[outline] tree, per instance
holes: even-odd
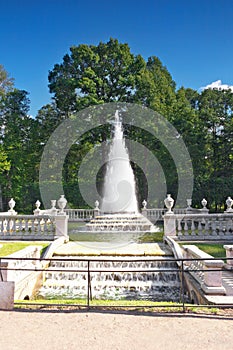
[[[63,59],[63,63],[55,65],[53,70],[49,74],[49,86],[50,92],[54,94],[54,99],[61,112],[68,116],[73,112],[78,111],[88,106],[103,103],[117,101],[131,101],[134,94],[135,82],[137,75],[145,64],[143,58],[139,55],[136,56],[131,53],[128,45],[119,43],[118,40],[111,38],[107,44],[100,42],[98,46],[89,45],[84,45],[74,46],[70,48],[71,54],[66,54]]]
[[[1,176],[1,182],[3,187],[2,191],[6,201],[12,196],[19,201],[19,209],[23,202],[25,186],[33,181],[34,177],[34,171],[31,167],[33,162],[32,157],[33,153],[32,142],[32,126],[34,122],[32,118],[28,116],[29,104],[28,93],[22,90],[14,89],[13,91],[7,92],[1,101],[1,124],[2,128],[1,139],[1,146],[5,156],[5,168]],[[25,203],[24,211],[26,208],[26,204]]]
[[[13,89],[14,83],[13,83],[14,81],[12,77],[11,79],[9,75],[6,71],[2,65],[0,63],[0,98],[5,95],[5,94]]]
[[[233,162],[232,155],[233,135],[232,131],[233,101],[233,93],[229,90],[207,89],[200,94],[198,106],[199,110],[199,115],[204,133],[202,134],[205,141],[205,183],[206,191],[209,195],[210,201],[213,203],[215,210],[222,208],[226,198],[228,196],[233,184],[232,177]]]
[[[157,56],[153,56],[148,58],[146,65],[142,68],[136,80],[136,89],[134,102],[142,103],[144,105],[161,114],[166,117],[171,118],[172,113],[174,105],[176,101],[176,97],[175,90],[176,85],[166,67],[162,65],[162,63]]]

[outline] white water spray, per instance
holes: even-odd
[[[114,135],[108,157],[108,162],[104,182],[103,193],[103,197],[101,205],[101,211],[107,213],[138,213],[138,206],[136,194],[136,188],[134,174],[131,166],[128,152],[125,144],[125,140],[123,136],[123,132],[122,123],[119,117],[118,111],[116,111],[114,125]]]

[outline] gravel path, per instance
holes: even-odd
[[[116,350],[154,350],[158,349],[163,350],[195,349],[222,350],[233,350],[232,332],[233,328],[233,318],[227,317],[196,315],[145,315],[117,313],[93,312],[88,312],[74,311],[70,312],[58,311],[0,311],[0,349],[5,350],[38,350],[36,349],[57,350],[103,350],[107,349]]]

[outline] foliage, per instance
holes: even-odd
[[[111,102],[128,102],[140,104],[160,113],[172,123],[177,131],[177,137],[182,136],[191,156],[194,172],[193,206],[199,206],[203,197],[207,198],[210,209],[214,211],[224,209],[226,197],[230,195],[233,185],[233,93],[229,90],[206,89],[200,92],[192,89],[182,87],[176,90],[176,84],[168,70],[156,56],[149,57],[146,61],[141,55],[136,55],[131,52],[129,45],[112,38],[106,43],[101,42],[97,45],[83,45],[72,46],[60,64],[55,64],[48,77],[50,91],[53,97],[53,102],[41,107],[35,119],[28,115],[30,101],[27,92],[16,88],[13,80],[0,64],[0,208],[3,200],[3,209],[7,210],[7,203],[11,196],[16,200],[18,211],[31,213],[36,200],[40,199],[39,184],[39,173],[40,161],[44,146],[57,126],[67,118],[73,118],[85,107]],[[77,180],[78,170],[86,154],[110,137],[110,127],[105,125],[100,114],[99,121],[103,126],[91,130],[83,135],[81,140],[72,146],[65,160],[63,171],[63,178],[65,193],[71,207],[82,207],[86,205],[80,193]],[[148,132],[142,131],[127,124],[124,129],[127,137],[142,144],[152,152],[161,165],[166,177],[167,189],[175,198],[178,190],[178,182],[176,168],[174,162],[165,146]],[[140,203],[147,195],[146,175],[137,165],[131,163],[137,179]],[[105,167],[98,174],[97,188],[101,188]],[[156,130],[156,120],[149,125],[150,130]],[[100,147],[100,152],[104,160],[104,149]],[[145,169],[148,161],[145,156]],[[156,200],[150,205],[157,205]]]

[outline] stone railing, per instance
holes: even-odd
[[[1,259],[1,265],[3,268],[2,273],[3,281],[11,281],[18,282],[22,280],[26,276],[32,272],[26,270],[28,269],[35,270],[36,266],[40,268],[40,262],[36,260],[40,258],[40,252],[43,246],[29,246],[25,248],[10,255],[5,258]]]
[[[204,252],[194,245],[183,245],[184,255],[184,259],[188,259],[184,263],[185,268],[200,285],[202,289],[205,294],[212,294],[225,295],[226,293],[225,289],[222,284],[222,268],[224,264],[223,260],[216,260],[210,255]]]
[[[3,291],[6,296],[10,292],[13,296],[11,295],[12,303],[16,299],[23,299],[32,295],[36,284],[41,275],[40,268],[41,270],[40,255],[42,246],[29,246],[6,257],[1,259],[0,263],[1,277],[3,287]],[[12,284],[13,282],[13,288],[7,291],[7,287]]]
[[[32,215],[0,215],[0,239],[6,239],[4,240],[10,239],[14,240],[18,239],[23,240],[30,240],[30,239],[34,240],[38,239],[39,240],[53,240],[55,235],[55,226],[54,219],[47,215],[40,215],[36,216]]]
[[[180,240],[233,240],[233,213],[215,214],[199,214],[164,214],[164,230],[165,236],[171,236]]]
[[[69,221],[88,221],[95,217],[96,213],[96,210],[94,209],[64,209],[65,213],[69,216]]]
[[[150,209],[144,208],[142,210],[142,215],[143,215],[149,219],[150,221],[154,223],[158,221],[163,219],[163,215],[165,215],[168,210],[169,209],[163,208],[154,208]],[[175,208],[174,211],[174,213],[179,214],[184,214],[186,213],[186,209],[184,208]]]

